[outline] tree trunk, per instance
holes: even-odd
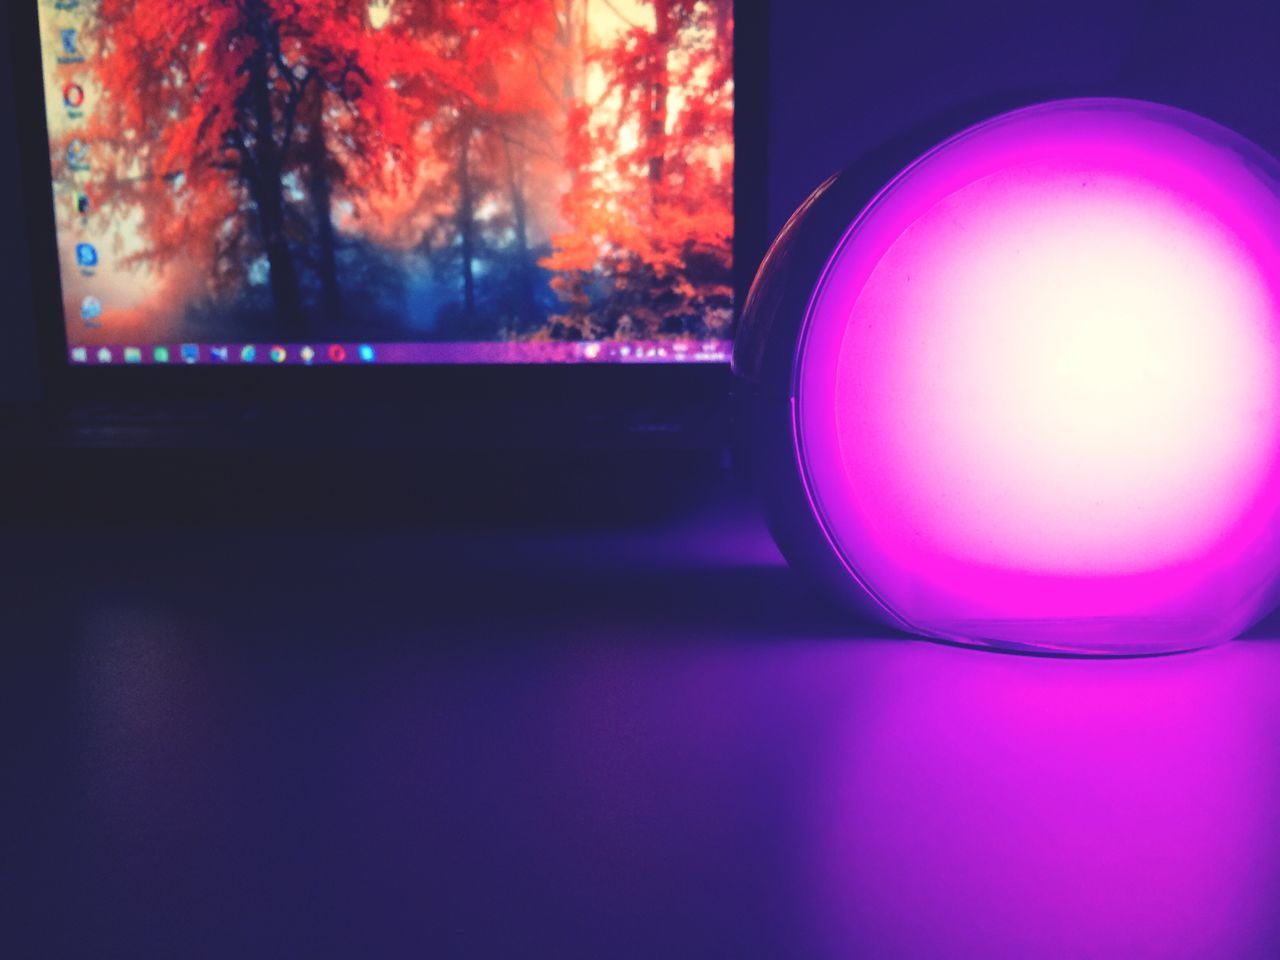
[[[529,325],[537,318],[533,294],[533,271],[528,239],[527,218],[527,204],[519,171],[509,142],[504,141],[504,149],[513,214],[518,256],[518,291],[520,306],[520,318]]]
[[[321,288],[322,311],[325,319],[331,325],[338,325],[342,318],[342,307],[336,255],[336,236],[332,220],[332,186],[329,174],[329,160],[324,127],[324,87],[317,83],[314,93],[307,147],[309,186],[317,230],[318,271]]]
[[[253,122],[252,174],[249,178],[251,197],[255,205],[261,242],[268,259],[271,289],[279,326],[284,333],[299,336],[303,333],[303,313],[298,275],[285,227],[285,203],[282,182],[283,164],[280,147],[277,143],[271,93],[269,46],[271,26],[268,13],[260,2],[250,3],[247,13],[255,43],[248,65],[247,107]]]
[[[585,57],[588,46],[588,36],[584,0],[564,0],[560,10],[560,24],[557,33],[557,39],[564,52],[561,97],[566,105],[581,99],[584,87]]]
[[[469,124],[464,124],[460,143],[458,167],[459,189],[459,203],[457,223],[460,237],[464,295],[464,316],[469,321],[475,319],[476,309],[474,268],[475,248],[475,206],[474,189],[470,167],[470,145],[472,130]]]
[[[666,128],[668,109],[669,70],[668,59],[673,38],[671,0],[654,0],[655,28],[651,66],[648,140],[650,189],[654,206],[658,203],[664,176],[667,143]]]
[[[732,48],[731,24],[733,17],[733,0],[719,0],[715,5],[714,19],[717,42],[726,59],[727,64]]]

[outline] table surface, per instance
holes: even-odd
[[[4,896],[21,956],[944,957],[1272,957],[1280,955],[1280,647],[1267,632],[1206,652],[1146,660],[1088,661],[1011,656],[872,635],[842,622],[785,566],[749,509],[732,504],[636,529],[378,530],[68,530],[7,535],[0,626],[6,640],[7,784]]]

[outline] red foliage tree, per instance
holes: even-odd
[[[653,26],[632,23],[612,44],[588,52],[588,68],[601,71],[604,91],[595,99],[581,99],[572,109],[566,134],[566,159],[573,181],[561,207],[569,229],[555,238],[555,252],[542,262],[560,274],[554,283],[567,309],[554,319],[562,337],[654,337],[671,334],[721,334],[727,331],[732,309],[732,4],[726,0],[651,0]],[[610,290],[603,300],[590,292],[603,278]]]
[[[337,305],[331,203],[332,162],[335,156],[368,174],[379,169],[381,158],[403,149],[410,125],[383,69],[378,33],[364,28],[368,4],[349,0],[237,0],[215,3],[174,3],[169,0],[100,0],[96,25],[98,81],[106,94],[88,133],[99,159],[95,176],[100,203],[140,210],[148,245],[136,258],[161,265],[203,239],[212,246],[213,284],[243,283],[247,265],[264,256],[276,313],[285,332],[300,332],[304,315],[294,248],[308,231],[292,216],[290,191],[295,177],[309,184],[325,299],[331,310]],[[325,130],[337,129],[341,143],[330,145]]]
[[[405,72],[396,89],[410,102],[421,123],[414,144],[415,163],[406,171],[415,184],[408,197],[408,218],[415,226],[417,248],[426,255],[450,254],[460,279],[462,325],[474,324],[477,313],[477,264],[493,241],[483,235],[510,235],[503,245],[514,246],[520,293],[516,312],[531,316],[534,259],[531,254],[529,182],[538,179],[550,193],[560,158],[556,136],[557,94],[547,78],[554,68],[560,25],[553,0],[435,0],[392,6],[387,26],[404,63],[417,63],[418,69]],[[404,195],[383,210],[402,222],[407,215]],[[498,212],[482,218],[481,211],[490,208]]]

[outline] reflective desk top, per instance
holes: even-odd
[[[844,624],[787,569],[750,511],[732,505],[636,529],[426,531],[67,531],[6,536],[2,630],[6,640],[8,828],[4,895],[21,955],[61,956],[854,957],[1259,957],[1280,955],[1280,695],[1280,645],[1267,632],[1206,652],[1136,661],[1057,660],[987,653],[880,636]]]

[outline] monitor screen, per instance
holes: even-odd
[[[724,361],[733,322],[733,1],[716,0],[39,0],[46,107],[68,360],[73,365],[641,362]]]

